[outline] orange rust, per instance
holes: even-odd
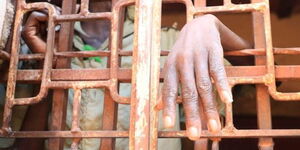
[[[25,3],[25,0],[18,0],[11,53],[0,50],[0,57],[11,62],[5,81],[7,81],[7,93],[4,116],[4,120],[0,136],[4,137],[27,138],[39,137],[48,138],[73,138],[75,150],[80,139],[93,137],[106,138],[129,137],[131,142],[130,149],[156,149],[157,137],[186,137],[185,131],[162,132],[157,130],[157,111],[154,107],[157,103],[159,81],[163,80],[159,65],[159,55],[166,56],[168,52],[159,50],[160,11],[160,1],[153,3],[147,0],[137,0],[137,7],[140,7],[136,17],[134,51],[130,52],[120,50],[121,41],[119,36],[122,29],[120,22],[122,8],[135,3],[135,0],[123,0],[115,1],[111,12],[89,13],[88,8],[89,0],[81,0],[81,12],[56,15],[53,6],[46,3]],[[201,138],[260,138],[259,147],[268,147],[272,149],[273,145],[271,137],[285,137],[300,136],[300,130],[272,130],[269,117],[270,113],[267,97],[269,93],[274,99],[287,101],[300,100],[300,92],[294,93],[281,93],[276,90],[275,80],[300,79],[300,67],[291,65],[287,66],[279,66],[274,64],[274,55],[281,54],[291,55],[300,54],[300,48],[273,48],[271,34],[269,0],[254,0],[249,4],[232,4],[230,0],[225,0],[223,6],[217,6],[207,7],[205,0],[195,0],[195,5],[189,0],[162,0],[163,3],[183,3],[187,7],[186,12],[188,21],[192,20],[195,16],[208,13],[231,12],[254,12],[253,22],[260,21],[260,24],[254,24],[255,31],[256,45],[254,49],[225,52],[227,56],[247,56],[251,55],[256,57],[256,66],[237,66],[225,67],[231,87],[237,84],[258,84],[258,97],[263,96],[264,105],[259,105],[259,123],[260,129],[252,130],[236,130],[233,123],[232,104],[227,104],[226,109],[226,125],[220,133],[212,134],[207,131],[203,131]],[[27,105],[40,102],[47,94],[49,89],[64,89],[72,88],[76,90],[76,104],[73,113],[73,131],[63,131],[58,126],[57,131],[43,131],[39,132],[27,131],[10,131],[10,119],[14,105]],[[128,104],[132,105],[131,120],[135,122],[130,129],[130,133],[126,131],[80,131],[78,125],[78,103],[81,89],[103,87],[107,88],[106,97],[112,101],[104,105],[113,109],[108,113],[113,119],[105,119],[113,122],[116,118],[116,103]],[[65,29],[71,30],[72,21],[94,20],[92,19],[105,19],[111,21],[110,51],[106,52],[99,51],[91,52],[68,52],[72,47],[69,40],[65,46],[61,46],[64,51],[53,51],[55,34],[54,29],[56,23],[71,23]],[[24,13],[33,10],[41,9],[49,9],[49,22],[46,54],[37,54],[19,55],[20,28]],[[64,60],[71,57],[91,57],[94,56],[106,56],[110,58],[108,69],[97,69],[77,70],[58,68],[53,69],[54,63],[61,62],[67,64]],[[18,99],[14,97],[15,93],[15,85],[17,81],[41,83],[40,93],[35,97]],[[19,60],[44,60],[44,68],[36,70],[18,70],[17,65]],[[119,82],[133,82],[133,93],[131,98],[118,95],[118,86]],[[119,56],[129,56],[133,55],[134,69],[119,69]],[[114,130],[115,123],[106,124],[105,129]],[[63,116],[61,112],[55,111],[53,115]],[[71,10],[73,6],[66,6],[63,10]],[[154,13],[159,16],[156,18],[149,14]],[[112,150],[113,141],[108,141]],[[65,97],[60,93],[57,97]],[[150,27],[156,34],[150,32]],[[58,121],[55,125],[61,124]]]

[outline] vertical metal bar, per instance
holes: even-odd
[[[52,114],[50,130],[62,130],[65,128],[66,114],[66,108],[68,96],[66,90],[62,90],[58,89],[60,90],[54,90],[53,95]],[[61,29],[59,35],[58,51],[67,51],[71,49],[72,47],[73,33],[73,29],[74,23],[72,22],[68,22],[66,23],[62,23]],[[64,0],[62,3],[62,14],[70,14],[75,12],[76,10],[76,0]],[[50,150],[62,150],[63,148],[64,141],[63,139],[55,138],[51,138],[50,140],[49,138],[48,146]],[[69,63],[68,59],[64,58],[58,58],[56,64],[56,68],[69,68]]]
[[[133,56],[132,79],[132,84],[131,107],[130,121],[131,123],[130,127],[129,148],[131,150],[138,150],[142,149],[145,150],[149,150],[150,128],[150,116],[149,118],[150,104],[149,98],[150,90],[150,65],[152,42],[153,14],[154,1],[144,0],[137,0],[135,7],[134,44]]]
[[[230,104],[226,104],[225,107],[225,128],[229,129],[230,130],[234,128],[233,119],[232,104],[233,103],[228,103]],[[232,86],[234,85],[230,85],[231,90],[232,88]]]
[[[157,148],[158,136],[158,111],[156,107],[158,100],[159,87],[160,83],[159,81],[160,77],[160,58],[161,44],[160,46],[161,38],[161,18],[162,12],[161,14],[162,4],[162,0],[155,0],[153,5],[152,32],[152,37],[151,42],[152,40],[151,55],[151,60],[150,81],[150,133],[150,150],[156,150]]]
[[[26,2],[23,0],[19,0],[21,1],[17,1],[16,13],[15,18],[13,34],[13,39],[11,51],[11,56],[14,56],[10,58],[9,70],[8,74],[6,98],[5,102],[3,118],[3,122],[2,129],[4,132],[8,132],[11,130],[9,126],[9,125],[11,118],[12,112],[13,102],[15,95],[16,79],[17,73],[17,69],[19,58],[19,52],[20,36],[21,36],[19,31],[22,23],[22,18],[23,14],[22,9],[22,5]]]
[[[232,4],[231,0],[224,0],[224,6],[227,6]]]
[[[72,124],[71,131],[75,133],[76,132],[80,131],[79,122],[80,105],[81,101],[81,90],[79,89],[75,89],[74,92],[73,109],[72,120]],[[71,150],[76,150],[78,149],[78,145],[81,139],[82,138],[74,138],[71,146]]]
[[[89,0],[81,0],[80,10],[80,14],[83,14],[84,15],[89,13]]]
[[[116,129],[117,119],[117,115],[118,105],[112,98],[108,89],[105,89],[104,106],[103,113],[102,126],[102,130],[114,130]],[[115,138],[103,138],[101,139],[100,150],[113,150],[115,146]]]
[[[228,103],[230,104],[226,104],[225,115],[226,119],[225,117],[226,121],[225,119],[225,128],[231,129],[229,128],[234,128],[233,121],[232,105],[232,103]]]
[[[105,89],[104,102],[103,111],[102,126],[102,130],[115,130],[117,125],[118,104],[114,101],[109,90],[107,89]],[[99,150],[114,150],[115,146],[115,138],[102,138]],[[115,46],[117,46],[117,44],[118,43],[112,42],[112,33],[110,37],[110,42],[109,49],[111,49],[112,45],[112,44],[116,44]],[[112,9],[117,1],[118,0],[112,0]],[[108,62],[107,67],[110,67],[110,62],[111,58],[109,57],[107,61]],[[119,42],[122,42],[122,35],[118,34],[120,38],[119,37]],[[118,19],[119,22],[123,22],[123,20],[122,19]],[[111,31],[113,30],[111,25]],[[118,28],[114,29],[114,30],[118,30]],[[112,20],[111,19],[111,24],[112,24]],[[118,20],[113,20],[113,21],[117,21]],[[117,12],[115,13],[119,13],[121,12]]]
[[[112,8],[114,6],[117,1],[120,1],[118,0],[111,0]]]
[[[271,119],[270,104],[270,98],[269,96],[267,87],[263,85],[257,85],[256,88],[257,107],[258,121],[258,125],[259,129],[272,129]],[[274,144],[272,138],[260,138],[259,141],[259,149],[262,150],[273,150],[273,146]],[[261,58],[256,58],[256,62],[257,64],[259,63]],[[262,59],[264,59],[263,57]]]
[[[215,150],[219,150],[219,141],[218,140],[214,140],[212,143],[212,148],[210,149]]]
[[[205,1],[207,0],[194,0],[194,6],[197,8],[202,7],[206,7],[207,2]]]
[[[194,142],[194,150],[208,150],[208,142],[209,142],[208,138],[202,138],[198,139],[198,140]],[[207,126],[207,122],[206,115],[204,111],[202,103],[199,103],[200,113],[201,124],[202,130],[206,130],[208,129]],[[201,100],[200,98],[199,100]]]
[[[79,114],[80,110],[81,96],[81,90],[79,89],[75,89],[74,92],[73,108],[72,120],[72,124],[71,131],[73,132],[80,131],[79,122],[79,116],[80,118]]]
[[[268,89],[266,86],[262,85],[256,85],[256,95],[257,105],[258,125],[259,129],[272,129],[271,112],[270,98],[268,93]],[[266,19],[262,13],[258,12],[254,12],[252,13],[253,17],[253,25],[255,48],[262,48],[266,47],[266,36],[264,32],[265,29],[263,25],[264,25],[264,19]],[[260,138],[259,141],[259,149],[262,150],[273,150],[273,146],[274,144],[272,138]],[[258,65],[265,65],[266,63],[266,57],[264,56],[256,56],[255,59],[255,64]],[[261,2],[261,0],[252,0],[252,2]]]
[[[81,140],[81,138],[77,138],[73,139],[71,146],[71,150],[78,150],[79,148],[79,146],[78,146]]]

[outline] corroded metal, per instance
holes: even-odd
[[[0,49],[0,58],[10,61],[9,71],[1,81],[7,81],[7,89],[4,116],[0,137],[23,138],[52,138],[49,144],[53,146],[63,144],[56,139],[65,138],[73,138],[72,148],[76,149],[81,138],[104,138],[100,149],[114,149],[112,138],[130,138],[130,149],[157,149],[157,138],[162,137],[180,138],[186,136],[185,131],[157,131],[157,111],[155,107],[158,97],[159,82],[163,80],[163,75],[159,69],[159,56],[166,56],[169,52],[164,50],[160,51],[160,33],[161,1],[137,0],[114,0],[111,12],[92,13],[88,11],[89,0],[81,0],[80,12],[74,13],[74,5],[63,7],[63,13],[69,9],[69,13],[56,14],[55,8],[48,3],[27,3],[23,0],[18,0],[12,41],[11,54]],[[220,133],[212,134],[207,131],[203,131],[201,137],[213,139],[226,138],[260,138],[259,147],[272,150],[273,144],[271,137],[300,137],[300,130],[272,130],[270,114],[269,94],[275,99],[287,101],[300,100],[300,93],[281,93],[276,90],[275,80],[300,79],[300,66],[291,65],[281,66],[274,64],[274,55],[281,54],[291,55],[300,54],[300,48],[273,48],[271,34],[269,0],[254,0],[249,4],[234,4],[229,0],[224,0],[224,5],[207,7],[205,0],[195,0],[194,4],[189,0],[162,0],[163,3],[180,3],[185,4],[187,21],[192,20],[195,16],[209,13],[238,12],[253,12],[254,25],[255,49],[250,49],[224,52],[228,56],[256,56],[256,66],[234,66],[226,67],[227,76],[231,86],[238,84],[257,84],[258,110],[258,119],[259,129],[253,130],[236,130],[233,123],[232,104],[227,104],[226,109],[226,125]],[[54,49],[55,27],[57,23],[66,24],[61,28],[67,33],[58,36],[71,38],[72,21],[102,19],[109,20],[111,24],[110,51],[73,52],[70,40],[62,41],[58,49]],[[40,102],[47,94],[50,89],[56,89],[54,106],[56,110],[52,112],[56,119],[52,125],[51,131],[36,132],[32,131],[10,131],[10,120],[12,113],[12,108],[16,105],[27,105]],[[47,50],[45,54],[19,54],[20,28],[24,14],[32,10],[40,10],[47,9],[49,13],[47,45]],[[104,118],[103,131],[81,131],[78,124],[81,90],[89,88],[105,88]],[[133,52],[121,50],[122,17],[124,8],[136,3],[137,7],[136,12],[134,48]],[[100,56],[108,57],[109,65],[104,69],[69,69],[67,58],[78,57],[93,57]],[[131,122],[130,131],[115,131],[116,127],[117,104],[131,104]],[[75,90],[71,131],[63,131],[64,108],[61,104],[66,101],[66,96],[63,91],[70,88]],[[28,98],[15,98],[15,87],[17,82],[24,82],[41,83],[40,90],[37,96]],[[31,70],[20,70],[16,66],[20,60],[40,60],[45,62],[43,68]],[[123,97],[118,94],[118,85],[122,82],[132,82],[133,86],[132,98]],[[133,56],[133,69],[120,68],[120,56]],[[215,139],[214,150],[218,147]]]

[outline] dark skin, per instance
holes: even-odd
[[[186,124],[188,137],[193,140],[196,140],[200,138],[201,130],[201,121],[207,120],[207,127],[210,132],[215,133],[221,130],[221,124],[215,102],[211,78],[213,79],[218,92],[221,98],[224,103],[231,103],[233,100],[231,91],[227,79],[223,61],[223,49],[228,50],[235,50],[252,48],[252,45],[247,42],[230,30],[215,17],[212,15],[205,15],[195,19],[184,26],[168,57],[167,61],[164,68],[164,84],[162,94],[164,126],[167,128],[172,128],[175,124],[175,108],[179,84],[181,85],[184,110],[186,117]],[[45,53],[45,43],[42,36],[38,32],[41,28],[40,24],[48,19],[46,13],[32,13],[29,17],[26,23],[22,34],[25,40],[33,52],[38,53]],[[97,33],[96,35],[92,35],[92,37],[97,37],[90,44],[92,45],[101,43],[99,35],[101,28],[96,28],[97,24],[92,22],[87,22],[82,24],[84,29],[91,33]],[[200,111],[204,111],[204,117],[200,117]],[[89,44],[89,39],[82,38]],[[97,43],[92,43],[97,40]],[[199,106],[201,102],[202,107]]]
[[[172,128],[175,124],[175,112],[176,100],[178,93],[179,84],[181,85],[181,89],[186,120],[187,133],[189,138],[193,140],[196,140],[200,138],[201,130],[201,122],[205,119],[200,117],[200,110],[203,109],[207,123],[207,127],[210,132],[215,133],[221,130],[220,118],[216,107],[211,78],[213,79],[216,87],[221,99],[224,103],[231,103],[233,100],[232,94],[227,79],[223,61],[223,49],[230,50],[235,50],[251,48],[252,46],[247,42],[230,30],[213,15],[205,15],[195,19],[184,26],[168,57],[167,61],[164,68],[164,84],[162,94],[164,125],[167,128]],[[202,108],[199,107],[201,102]]]

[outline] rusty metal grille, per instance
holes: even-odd
[[[113,1],[112,12],[92,13],[88,11],[89,0],[81,0],[81,10],[78,14],[74,11],[76,0],[64,0],[62,15],[56,14],[53,6],[47,3],[27,3],[23,0],[18,0],[14,26],[11,53],[0,51],[0,57],[10,61],[9,70],[7,77],[7,90],[4,117],[1,136],[15,138],[49,138],[53,149],[62,143],[61,138],[73,138],[73,145],[75,149],[81,138],[104,138],[101,145],[101,149],[113,149],[114,138],[130,138],[130,149],[156,149],[157,143],[157,138],[179,138],[186,137],[185,131],[157,131],[157,111],[155,107],[158,97],[158,84],[161,77],[158,58],[162,56],[166,56],[169,52],[160,49],[161,0],[154,1],[144,0],[123,0]],[[226,105],[226,121],[225,126],[219,134],[212,134],[207,131],[203,131],[201,137],[217,140],[221,138],[260,138],[259,147],[272,149],[273,145],[272,137],[285,137],[300,136],[300,129],[272,129],[269,94],[276,100],[285,101],[300,100],[300,93],[281,93],[276,90],[275,80],[300,79],[300,66],[282,66],[274,65],[274,54],[300,54],[299,48],[273,48],[272,44],[269,5],[269,0],[254,0],[249,4],[234,4],[229,0],[224,0],[224,6],[206,6],[205,0],[197,0],[193,2],[189,0],[162,0],[163,3],[183,3],[186,7],[187,21],[192,20],[195,16],[210,13],[235,12],[251,12],[253,16],[253,27],[255,43],[255,49],[225,52],[225,55],[238,56],[255,56],[256,66],[234,66],[226,67],[227,74],[232,87],[238,84],[256,84],[257,92],[259,129],[251,130],[237,130],[233,125],[232,105]],[[10,131],[10,120],[12,113],[12,108],[17,105],[27,105],[40,102],[47,94],[50,89],[54,89],[53,106],[57,106],[52,110],[53,121],[51,131]],[[78,52],[69,51],[72,46],[71,42],[73,21],[104,19],[111,21],[110,51]],[[27,11],[47,9],[49,13],[47,45],[47,50],[45,54],[19,54],[20,29],[23,17]],[[103,129],[98,131],[81,131],[79,127],[79,111],[81,95],[81,90],[88,88],[106,88],[103,119]],[[123,10],[126,6],[136,4],[134,47],[133,52],[123,51],[120,47],[121,39]],[[77,57],[92,57],[94,56],[105,56],[109,58],[109,66],[105,69],[90,69],[78,70],[68,69],[68,62],[66,58]],[[115,131],[117,104],[131,104],[131,119],[130,131]],[[72,125],[71,131],[63,131],[63,104],[66,99],[65,89],[74,89],[74,95]],[[40,90],[37,96],[29,98],[15,98],[15,87],[17,82],[41,82]],[[20,60],[43,60],[44,64],[42,69],[30,70],[18,70],[17,65]],[[119,82],[131,82],[133,86],[132,98],[123,97],[118,94],[118,86]],[[133,69],[123,69],[119,67],[119,60],[120,56],[133,56]],[[59,43],[58,49],[54,51],[55,24],[62,23],[62,31],[58,37],[67,39],[63,43]],[[146,90],[140,90],[141,87],[150,87]],[[147,31],[150,27],[152,32]]]

